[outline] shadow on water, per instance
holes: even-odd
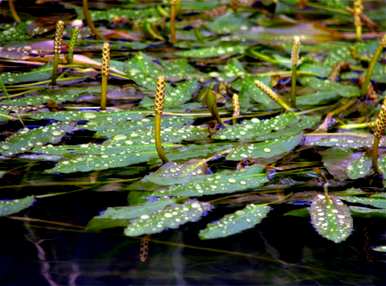
[[[203,227],[210,218],[211,214],[198,225],[188,224],[180,231],[172,231],[150,237],[148,256],[146,262],[139,262],[140,240],[124,237],[120,228],[98,233],[85,233],[80,226],[85,224],[95,214],[108,205],[118,204],[126,194],[120,193],[94,193],[91,201],[88,191],[65,196],[54,197],[39,201],[25,216],[16,216],[1,219],[0,224],[3,231],[0,240],[2,247],[0,258],[0,285],[5,286],[46,285],[55,286],[68,285],[72,286],[125,285],[385,285],[386,279],[384,270],[386,262],[385,256],[371,251],[371,247],[385,241],[385,227],[382,221],[355,220],[355,232],[346,242],[335,244],[319,237],[311,227],[307,218],[283,217],[273,215],[256,228],[228,238],[201,242],[197,236],[197,230]],[[42,221],[32,220],[28,221],[28,218],[38,218]],[[57,223],[49,219],[54,217]]]

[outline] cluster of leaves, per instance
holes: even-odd
[[[307,9],[299,10],[297,1],[280,1],[257,7],[244,5],[236,12],[221,5],[220,1],[182,1],[177,21],[177,42],[172,49],[166,42],[169,27],[164,28],[169,12],[167,5],[151,6],[137,4],[105,11],[91,11],[96,24],[110,22],[111,28],[115,28],[117,17],[128,33],[140,33],[140,41],[124,42],[112,41],[111,77],[115,82],[109,86],[110,108],[100,112],[95,106],[99,96],[99,86],[86,83],[94,79],[100,68],[99,53],[90,58],[80,54],[91,47],[100,49],[100,42],[82,38],[79,42],[73,65],[67,65],[58,79],[60,86],[57,90],[46,85],[51,73],[51,64],[20,73],[12,72],[0,74],[0,80],[5,83],[0,100],[0,116],[5,131],[9,123],[23,119],[26,126],[12,134],[7,133],[0,145],[1,158],[6,159],[29,154],[40,160],[54,160],[55,166],[44,171],[51,174],[99,171],[142,164],[147,171],[128,188],[136,197],[137,205],[109,208],[89,222],[88,230],[97,230],[116,226],[125,227],[124,235],[133,236],[157,233],[190,222],[194,222],[223,204],[234,206],[234,202],[243,202],[238,210],[208,224],[199,234],[203,240],[229,236],[254,227],[279,203],[292,205],[300,199],[296,191],[279,201],[269,195],[278,191],[270,186],[275,185],[281,191],[287,187],[285,182],[292,182],[292,188],[305,183],[319,189],[326,176],[332,185],[337,181],[343,185],[374,174],[368,151],[373,139],[370,128],[348,133],[342,126],[373,121],[383,96],[385,65],[381,62],[376,65],[373,76],[373,88],[379,95],[360,95],[361,78],[377,45],[377,40],[356,43],[332,40],[346,37],[345,30],[352,22],[345,8],[346,1],[309,2],[309,6],[315,14],[333,10],[331,23],[345,27],[330,34],[313,26],[303,27],[293,16],[299,13],[308,18]],[[295,216],[310,212],[312,224],[320,235],[335,242],[341,242],[349,236],[353,228],[352,214],[367,217],[386,217],[386,201],[384,193],[352,191],[330,194],[302,193],[302,203],[310,205],[309,209],[297,209],[287,214]],[[290,87],[292,37],[303,30],[308,33],[301,48],[301,59],[297,69],[297,111],[284,113],[279,104],[254,84],[259,80],[286,98]],[[167,77],[166,95],[161,130],[164,151],[171,162],[161,166],[154,144],[152,107],[156,81],[161,74]],[[31,205],[34,199],[28,197],[22,200],[0,202],[0,215],[9,215]],[[209,90],[216,95],[217,106],[225,124],[215,124],[203,103]],[[11,46],[0,50],[0,56],[37,64],[32,54],[14,51]],[[279,35],[285,30],[269,27],[276,22],[280,24],[281,14],[295,22],[287,37]],[[231,116],[234,93],[239,96],[241,115]],[[266,13],[272,13],[272,23],[266,25],[262,32],[257,32],[255,23],[267,23]],[[4,38],[5,30],[0,33],[0,43],[31,38],[25,33],[25,37]],[[81,142],[72,141],[80,131],[89,136]],[[386,159],[381,152],[379,162],[381,171],[386,170]],[[346,68],[333,77],[336,67],[344,63]],[[22,34],[28,23],[14,27]],[[337,121],[331,120],[331,114],[340,116]],[[277,5],[273,13],[269,5]],[[309,166],[319,170],[315,173]]]

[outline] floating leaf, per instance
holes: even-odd
[[[182,184],[202,178],[205,174],[205,171],[207,167],[205,160],[193,159],[188,161],[181,164],[174,162],[168,162],[162,165],[157,171],[150,174],[144,177],[143,180],[145,182],[151,182],[160,185],[169,185]]]
[[[239,171],[232,171],[228,170],[215,173],[189,183],[181,185],[177,185],[165,190],[160,190],[153,194],[155,195],[170,195],[182,197],[197,196],[231,193],[259,187],[268,181],[265,173],[262,173],[263,169],[262,167],[257,165],[248,167]]]
[[[52,69],[52,65],[48,64],[41,67],[33,69],[33,70],[26,72],[5,72],[0,74],[0,77],[4,84],[16,84],[30,82],[42,81],[47,80],[51,78]]]
[[[176,52],[176,55],[181,57],[194,58],[208,58],[222,56],[230,56],[238,54],[243,54],[247,47],[246,46],[238,45],[233,45],[231,46],[224,46],[220,47],[216,46],[205,48],[198,48],[190,50]]]
[[[362,153],[359,158],[354,160],[348,165],[347,170],[347,174],[350,179],[356,179],[364,177],[370,174],[372,170],[372,161],[370,157],[366,154]]]
[[[260,223],[267,215],[271,209],[268,205],[252,204],[248,204],[244,209],[236,211],[235,213],[229,214],[225,216],[218,221],[213,223],[208,224],[206,228],[200,231],[199,235],[201,239],[212,239],[216,238],[225,237],[241,232],[247,229],[253,228],[255,225]]]
[[[296,147],[302,140],[303,137],[301,133],[300,135],[278,138],[258,143],[254,143],[250,144],[240,145],[234,148],[226,158],[228,160],[233,160],[237,161],[248,158],[260,159],[261,158],[273,158],[271,157],[282,155],[287,153]]]
[[[155,90],[156,84],[156,78],[161,75],[161,71],[162,69],[160,65],[156,64],[154,60],[149,56],[140,52],[136,54],[128,62],[127,73],[129,78],[133,80],[139,85],[147,89]]]
[[[353,227],[353,223],[351,215],[350,210],[340,199],[333,196],[326,196],[319,193],[313,200],[311,206],[309,210],[311,216],[311,220],[312,224],[317,231],[321,236],[337,243],[344,241],[351,234]]]
[[[35,200],[33,196],[29,196],[21,199],[9,200],[0,200],[0,217],[2,216],[6,216],[17,213],[29,207],[33,204]]]
[[[226,140],[256,141],[262,141],[268,139],[273,139],[279,137],[283,137],[283,131],[290,131],[293,135],[293,132],[299,132],[307,128],[312,128],[319,121],[319,117],[313,116],[298,116],[294,113],[288,112],[269,119],[261,120],[257,118],[254,118],[250,120],[245,120],[240,124],[233,125],[221,130],[213,136],[215,139]]]
[[[85,111],[59,111],[57,112],[41,112],[30,115],[30,118],[37,119],[52,119],[60,121],[89,121],[87,125],[84,125],[86,129],[94,130],[105,129],[105,126],[114,125],[121,121],[135,120],[142,119],[145,115],[140,111],[113,111],[107,112]],[[147,122],[151,122],[151,120],[147,118]]]
[[[0,27],[0,43],[1,45],[8,44],[11,42],[15,42],[24,41],[30,39],[30,35],[28,33],[28,26],[31,22],[22,22],[20,23],[15,24],[17,25],[7,24],[2,24]]]
[[[105,210],[102,214],[93,218],[87,225],[86,229],[90,231],[97,231],[108,228],[117,227],[121,226],[122,227],[127,226],[132,219],[138,218],[144,215],[149,215],[163,209],[167,206],[176,202],[170,199],[163,199],[154,202],[150,201],[142,205],[119,207],[110,207]]]
[[[145,214],[139,218],[132,221],[126,228],[124,232],[126,236],[141,236],[139,235],[158,233],[168,229],[175,229],[188,222],[194,222],[198,220],[208,212],[212,207],[209,203],[205,203],[194,200],[189,200],[182,204],[178,204],[170,205],[161,210],[149,215]]]
[[[232,12],[228,12],[227,14],[220,16],[209,22],[207,26],[208,26],[209,30],[219,34],[233,33],[241,30],[242,29],[247,29],[248,27],[248,23],[246,19]]]
[[[370,147],[372,146],[373,138],[372,134],[360,133],[320,133],[314,132],[316,133],[309,133],[305,135],[304,145],[315,146],[332,147],[347,148],[351,148],[356,149]],[[385,142],[383,137],[380,145],[384,146]]]
[[[0,143],[0,150],[2,155],[10,156],[15,154],[27,152],[36,146],[41,146],[45,144],[52,143],[54,144],[59,142],[66,133],[72,131],[74,127],[70,124],[66,123],[53,123],[53,124],[46,126],[33,129],[24,128],[6,139],[6,140]]]
[[[364,207],[354,206],[350,206],[350,209],[354,217],[355,216],[366,218],[386,218],[386,209],[377,209]]]
[[[14,106],[18,106],[29,105],[34,106],[38,105],[45,104],[50,101],[54,101],[56,103],[62,103],[68,101],[73,101],[83,94],[92,93],[90,94],[100,93],[100,87],[94,86],[95,87],[79,88],[73,88],[75,87],[68,88],[64,88],[64,87],[59,90],[47,90],[41,91],[37,94],[15,99],[3,100],[0,103],[5,105]],[[50,113],[46,112],[47,118],[50,118],[48,114]]]
[[[347,202],[354,203],[371,206],[374,207],[378,208],[382,208],[386,209],[386,199],[378,198],[371,198],[352,196],[342,196],[341,199]]]

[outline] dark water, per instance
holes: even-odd
[[[211,213],[201,224],[188,224],[180,231],[171,231],[151,237],[148,260],[144,263],[139,260],[140,240],[124,237],[121,228],[97,233],[83,233],[72,227],[33,222],[24,222],[6,218],[0,220],[1,233],[0,238],[0,286],[67,285],[71,286],[160,285],[386,285],[386,255],[373,252],[370,247],[386,243],[386,227],[383,221],[355,219],[355,231],[347,241],[340,244],[335,244],[319,237],[309,223],[307,218],[283,217],[274,213],[254,229],[229,238],[210,241],[200,241],[197,237],[197,231],[213,218]],[[85,225],[89,219],[105,207],[122,201],[126,193],[109,193],[83,192],[70,195],[39,200],[32,209],[22,214],[35,218],[58,221],[80,225]]]

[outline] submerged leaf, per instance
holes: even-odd
[[[121,226],[127,226],[129,222],[133,219],[138,218],[144,215],[149,215],[163,209],[164,208],[169,205],[175,203],[175,201],[170,199],[163,199],[153,202],[154,201],[147,202],[142,205],[129,206],[121,207],[110,207],[105,210],[102,214],[93,218],[87,225],[86,229],[90,231],[100,231],[98,230],[109,228]]]
[[[198,220],[208,212],[212,207],[209,203],[205,203],[194,200],[189,200],[183,204],[178,204],[170,205],[161,210],[149,215],[145,214],[139,218],[132,221],[126,228],[124,232],[125,236],[141,236],[139,235],[158,233],[168,229],[175,229],[188,222],[194,222]]]
[[[235,213],[229,214],[220,219],[219,221],[208,224],[206,228],[200,231],[199,235],[201,239],[211,239],[229,236],[243,231],[247,229],[253,228],[255,225],[260,223],[267,215],[271,209],[268,205],[252,204],[248,204],[244,209],[236,211]]]
[[[35,199],[33,196],[29,196],[21,199],[9,200],[0,200],[0,217],[3,216],[7,216],[16,213],[20,212],[20,211],[29,207],[34,203]]]
[[[311,206],[309,210],[311,216],[311,220],[312,224],[317,231],[321,236],[337,243],[344,241],[351,234],[353,227],[353,223],[351,215],[350,210],[341,200],[333,196],[327,196],[320,194],[313,199]]]

